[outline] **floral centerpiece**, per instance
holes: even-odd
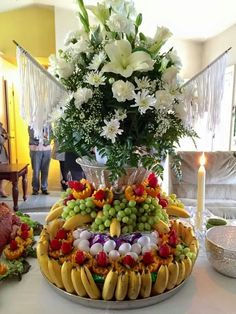
[[[73,151],[79,156],[90,156],[92,159],[95,146],[99,153],[107,158],[106,166],[111,172],[111,179],[114,180],[125,172],[125,166],[143,167],[161,175],[163,169],[160,163],[168,153],[175,156],[175,148],[181,138],[186,136],[193,137],[197,134],[183,122],[180,114],[183,110],[183,100],[180,82],[177,76],[180,69],[180,62],[173,48],[166,52],[162,52],[162,47],[171,35],[170,31],[163,27],[158,27],[154,38],[149,38],[139,31],[142,20],[142,14],[136,15],[132,1],[108,0],[104,1],[94,6],[85,6],[82,0],[77,0],[79,8],[79,18],[82,26],[80,30],[69,33],[65,41],[65,49],[59,51],[59,56],[51,58],[51,71],[69,91],[70,95],[67,102],[57,107],[53,114],[55,122],[55,135],[62,151]],[[95,26],[91,24],[88,11],[96,21]]]

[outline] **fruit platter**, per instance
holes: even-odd
[[[177,291],[190,275],[197,257],[199,246],[192,227],[182,219],[190,216],[176,195],[167,195],[163,192],[156,176],[152,173],[140,184],[128,185],[123,188],[123,192],[117,195],[111,188],[102,187],[95,190],[91,182],[85,179],[78,181],[71,181],[67,190],[57,202],[51,207],[37,245],[37,256],[41,271],[47,281],[61,294],[78,303],[100,308],[130,308],[130,303],[133,308],[157,303],[168,297]]]
[[[36,251],[34,247],[35,239],[34,241],[34,236],[40,233],[42,229],[42,225],[37,222],[32,220],[28,215],[20,212],[15,212],[5,203],[0,203],[0,282],[9,279],[16,279],[21,280],[23,274],[27,273],[30,269],[30,265],[28,261],[27,262],[28,257],[36,257]]]

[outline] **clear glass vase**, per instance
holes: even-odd
[[[82,158],[77,158],[76,161],[82,168],[84,172],[87,179],[92,182],[96,190],[100,187],[113,187],[118,194],[123,188],[123,187],[127,185],[137,184],[141,183],[149,174],[151,172],[141,167],[138,168],[125,166],[126,174],[118,178],[117,182],[112,183],[109,179],[110,172],[105,165],[101,165],[96,161],[91,161],[84,157]]]

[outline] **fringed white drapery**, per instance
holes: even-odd
[[[21,47],[17,46],[17,60],[19,73],[20,89],[20,113],[22,117],[34,131],[35,136],[42,140],[43,137],[43,128],[48,125],[48,118],[52,110],[67,93],[64,87],[53,77],[24,50]]]
[[[228,53],[228,49],[214,61],[203,70],[183,85],[185,92],[185,103],[187,115],[187,121],[193,128],[199,117],[203,118],[204,114],[207,113],[207,126],[208,130],[214,133],[216,126],[219,122],[220,118],[220,108],[223,95],[224,87],[224,77],[226,66]]]

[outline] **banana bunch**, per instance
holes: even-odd
[[[184,208],[171,204],[168,204],[166,208],[165,208],[168,215],[171,216],[175,216],[185,218],[189,218],[190,216],[189,212]]]

